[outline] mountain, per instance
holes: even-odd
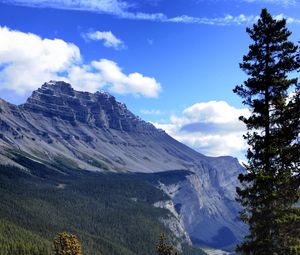
[[[190,238],[195,244],[212,246],[218,248],[231,248],[241,240],[241,236],[245,231],[245,227],[237,218],[239,207],[235,200],[235,188],[238,184],[237,175],[244,171],[237,159],[230,157],[207,157],[178,142],[163,131],[155,128],[152,124],[145,122],[128,110],[124,104],[117,102],[115,98],[107,93],[98,92],[92,93],[75,91],[70,84],[60,81],[50,81],[32,93],[25,104],[17,106],[0,99],[0,163],[20,168],[34,175],[34,169],[30,167],[26,160],[48,166],[50,171],[44,174],[48,177],[54,174],[60,174],[67,169],[87,170],[103,173],[126,173],[161,174],[151,183],[169,196],[170,200],[153,203],[157,207],[166,208],[173,213],[178,220],[177,225],[166,221],[163,222],[180,236],[186,230]],[[65,173],[71,174],[69,170]]]

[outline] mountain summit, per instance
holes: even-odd
[[[51,81],[44,84],[38,90],[34,91],[32,95],[22,107],[29,111],[41,114],[46,117],[53,118],[58,118],[63,121],[67,121],[73,125],[80,124],[84,124],[90,127],[107,129],[111,129],[128,132],[132,132],[147,133],[156,132],[156,129],[150,124],[140,119],[129,111],[125,105],[116,101],[114,97],[107,93],[101,92],[92,93],[75,91],[70,84],[60,81],[59,82]]]
[[[237,219],[237,212],[239,208],[235,200],[235,188],[238,184],[237,175],[243,171],[237,160],[231,157],[207,157],[178,142],[163,131],[155,128],[152,124],[145,122],[128,110],[126,106],[107,93],[99,92],[94,93],[80,92],[73,89],[70,84],[60,81],[51,81],[42,85],[38,90],[34,91],[25,104],[17,106],[0,99],[0,164],[8,164],[25,168],[16,161],[14,155],[19,154],[36,161],[51,164],[57,162],[73,168],[95,171],[138,172],[148,173],[184,170],[190,173],[179,177],[176,184],[161,183],[157,186],[170,196],[180,220],[194,243],[203,244],[219,247],[230,247],[240,240],[244,227]]]
[[[193,155],[202,156],[191,149],[177,142],[163,131],[157,129],[151,124],[142,120],[129,111],[124,104],[117,102],[115,98],[107,93],[98,92],[93,93],[75,91],[69,83],[50,81],[32,93],[25,104],[18,106],[12,105],[2,100],[0,107],[1,120],[0,129],[2,136],[0,141],[4,148],[17,148],[32,155],[37,154],[50,160],[60,158],[64,158],[70,160],[80,168],[90,170],[105,170],[150,172],[180,169],[186,169],[185,164],[191,161]]]

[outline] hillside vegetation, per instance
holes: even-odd
[[[96,255],[105,254],[114,255],[155,254],[155,245],[161,232],[166,232],[175,240],[174,236],[162,225],[159,219],[163,217],[168,217],[169,212],[164,209],[154,208],[153,202],[170,199],[162,192],[151,184],[159,179],[169,179],[157,174],[130,174],[96,173],[68,168],[64,166],[51,166],[29,159],[22,155],[18,155],[16,159],[20,164],[30,169],[30,173],[15,167],[0,166],[0,194],[1,198],[0,217],[0,241],[1,255],[44,255],[51,254],[53,237],[59,232],[66,231],[77,235],[82,245],[84,255]],[[185,254],[203,254],[201,250],[185,245],[183,250]]]

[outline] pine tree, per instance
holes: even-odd
[[[63,233],[59,233],[56,237],[54,241],[54,255],[81,255],[81,247],[77,238],[75,235],[64,232]]]
[[[166,235],[163,233],[161,233],[160,236],[159,241],[156,246],[156,251],[158,255],[178,255],[178,253],[172,244],[168,244]]]
[[[297,78],[288,78],[289,74],[296,71],[300,66],[297,60],[297,53],[298,47],[288,40],[291,33],[286,27],[286,20],[279,20],[273,19],[266,9],[263,9],[257,23],[246,30],[253,42],[249,47],[249,53],[245,55],[240,67],[249,77],[242,86],[237,86],[233,91],[243,98],[243,103],[249,107],[252,113],[250,117],[243,117],[239,118],[247,125],[248,132],[245,136],[249,146],[247,154],[248,162],[245,166],[248,173],[238,176],[242,186],[237,188],[238,200],[243,207],[241,218],[249,225],[249,233],[242,244],[237,247],[237,251],[247,255],[300,255],[300,210],[295,205],[299,200],[300,196],[299,183],[300,159],[299,136],[300,103],[299,98],[299,87]],[[291,99],[288,94],[292,90],[296,91]]]

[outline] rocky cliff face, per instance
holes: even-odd
[[[142,120],[129,111],[124,104],[117,102],[114,97],[106,93],[97,92],[93,94],[85,92],[75,91],[68,83],[50,81],[32,93],[25,104],[17,106],[0,99],[0,164],[15,164],[12,152],[21,153],[37,161],[50,162],[57,162],[76,168],[95,171],[150,172],[161,172],[173,170],[186,170],[192,173],[180,179],[174,184],[162,183],[157,185],[171,197],[178,214],[179,220],[187,231],[193,242],[201,244],[208,244],[217,247],[229,247],[239,240],[244,227],[237,219],[238,206],[235,201],[235,188],[238,184],[237,175],[243,170],[236,159],[229,157],[212,158],[205,156],[178,142],[161,130],[156,129],[153,125]]]
[[[144,121],[143,121],[127,110],[126,105],[117,102],[115,98],[107,93],[97,92],[93,94],[86,92],[75,91],[71,86],[71,85],[64,82],[57,82],[51,81],[51,82],[43,84],[41,88],[33,92],[32,96],[27,101],[21,108],[34,113],[41,114],[46,117],[54,119],[60,119],[68,122],[73,125],[79,124],[84,124],[90,127],[94,127],[106,129],[113,129],[126,132],[130,132],[149,133],[157,131],[152,125]]]
[[[242,171],[240,165],[235,159],[228,157],[221,157],[219,158],[209,158],[207,162],[203,162],[194,171],[175,183],[170,184],[161,183],[160,188],[171,197],[177,212],[193,243],[201,245],[207,245],[211,247],[228,249],[232,248],[233,244],[241,242],[241,233],[245,233],[245,226],[239,222],[238,217],[239,206],[235,201],[235,187],[239,184],[236,176]]]

